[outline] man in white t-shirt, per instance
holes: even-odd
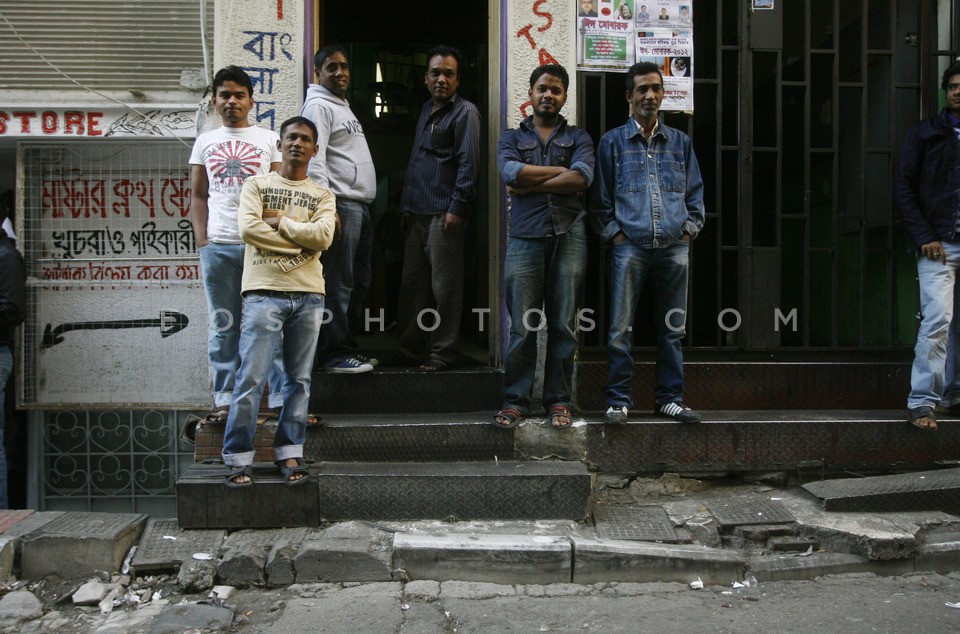
[[[206,421],[226,423],[240,361],[239,352],[240,324],[242,312],[241,286],[245,246],[240,236],[237,215],[240,194],[244,181],[251,176],[277,170],[280,166],[279,136],[274,131],[252,126],[247,119],[253,104],[252,83],[246,72],[237,66],[227,66],[216,73],[213,83],[213,104],[223,123],[222,127],[200,135],[196,140],[190,159],[192,187],[190,216],[199,253],[209,317],[208,350],[213,391],[213,408]],[[269,407],[278,407],[282,402],[283,372],[279,350],[268,379],[270,390]]]

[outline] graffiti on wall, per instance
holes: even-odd
[[[137,113],[117,109],[113,111],[104,109],[88,110],[59,108],[29,109],[0,109],[0,137],[58,137],[81,138],[124,137],[188,137],[194,134],[196,114],[192,111],[172,109],[153,109]]]
[[[257,124],[266,121],[271,129],[276,129],[276,102],[273,97],[278,84],[277,79],[282,72],[279,63],[292,62],[294,57],[290,47],[293,40],[292,35],[288,33],[257,31],[242,31],[249,38],[242,46],[248,60],[251,55],[256,61],[257,65],[243,65],[244,70],[251,76],[254,92],[254,116]]]

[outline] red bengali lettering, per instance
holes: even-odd
[[[174,217],[178,215],[182,218],[189,216],[189,211],[191,190],[188,186],[188,179],[184,178],[167,178],[163,180],[160,197],[160,206],[163,213],[169,217]]]

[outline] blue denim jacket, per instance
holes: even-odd
[[[544,145],[532,122],[532,116],[527,116],[517,128],[504,131],[498,141],[497,150],[498,169],[505,184],[513,185],[525,165],[566,167],[581,172],[588,187],[593,180],[595,159],[592,141],[588,133],[577,127],[569,125],[562,116],[557,127]],[[586,214],[579,193],[563,194],[533,193],[512,197],[509,236],[521,238],[539,238],[564,234],[574,222]]]
[[[696,237],[704,223],[703,182],[690,138],[682,132],[659,122],[659,128],[648,141],[643,136],[632,116],[623,126],[609,131],[601,139],[597,152],[597,167],[593,194],[592,215],[603,240],[609,242],[621,230],[632,242],[645,247],[664,247],[681,238],[683,233]]]

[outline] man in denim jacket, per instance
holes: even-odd
[[[504,407],[495,417],[495,424],[509,429],[530,412],[534,377],[537,361],[537,331],[545,325],[547,334],[542,402],[548,414],[548,424],[555,428],[569,427],[573,421],[570,407],[574,358],[577,346],[576,309],[582,286],[586,263],[585,211],[581,195],[593,180],[595,158],[591,138],[585,131],[570,125],[560,113],[566,101],[569,77],[563,66],[552,64],[538,67],[531,75],[529,94],[534,115],[526,117],[517,128],[505,131],[500,137],[497,149],[498,168],[510,196],[509,236],[504,264],[505,302],[511,319],[510,338],[504,365]]]
[[[654,412],[682,422],[698,422],[702,417],[683,402],[683,363],[680,341],[685,332],[689,244],[704,225],[703,183],[690,138],[682,132],[659,122],[658,112],[664,96],[662,74],[656,64],[645,62],[633,65],[628,72],[626,98],[632,109],[632,115],[625,125],[607,132],[598,146],[594,210],[602,239],[610,245],[609,284],[611,295],[608,347],[609,378],[605,387],[608,407],[603,422],[614,424],[626,422],[628,409],[634,405],[630,385],[635,369],[631,354],[632,331],[639,295],[646,277],[652,277],[656,299],[658,332]]]
[[[935,412],[956,415],[960,413],[960,326],[954,313],[957,297],[957,272],[960,267],[960,127],[960,61],[954,61],[944,72],[941,85],[946,92],[947,105],[939,115],[916,124],[906,135],[898,161],[894,184],[894,194],[899,214],[906,232],[916,249],[922,320],[919,328],[911,377],[911,390],[907,400],[909,422],[920,429],[937,430]]]

